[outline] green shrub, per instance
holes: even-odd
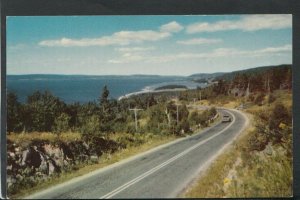
[[[59,117],[54,120],[54,132],[58,134],[59,134],[68,130],[69,128],[70,115],[69,117],[66,113],[62,113]]]
[[[81,132],[84,140],[86,141],[90,141],[90,139],[93,135],[100,134],[101,134],[100,120],[98,116],[97,115],[93,115],[89,117],[88,116],[85,122],[81,128]]]
[[[268,97],[268,104],[269,104],[273,103],[276,99],[277,98],[273,95],[271,93]]]
[[[279,127],[280,123],[284,123],[287,124],[291,123],[291,118],[287,109],[283,104],[279,103],[277,103],[272,111],[269,122],[269,127],[271,130],[278,129],[279,129]]]
[[[263,93],[259,93],[256,97],[254,101],[254,103],[260,106],[261,106],[265,96]]]

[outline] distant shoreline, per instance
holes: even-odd
[[[129,98],[133,96],[144,94],[162,93],[163,92],[177,92],[189,90],[193,89],[197,89],[195,88],[189,87],[185,85],[178,85],[181,87],[176,88],[172,88],[175,85],[172,84],[168,85],[160,86],[156,88],[152,88],[150,89],[147,87],[140,91],[130,93],[123,95],[118,98],[118,101]],[[200,85],[197,87],[203,88],[207,87],[212,84],[207,84],[200,86]],[[167,89],[159,89],[161,88],[165,88]],[[169,87],[171,87],[171,88],[167,88]]]
[[[130,97],[142,94],[148,94],[146,93],[150,94],[154,93],[169,92],[184,91],[188,90],[190,88],[177,88],[173,89],[168,89],[152,90],[144,90],[136,92],[130,93],[127,94],[119,97],[118,99],[119,101],[123,99],[129,98]]]

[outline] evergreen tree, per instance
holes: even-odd
[[[106,132],[112,132],[112,121],[114,118],[115,114],[113,111],[112,106],[108,98],[110,92],[109,91],[106,85],[103,88],[103,90],[100,99],[100,108],[101,110],[100,115],[101,131]]]
[[[100,99],[100,106],[101,108],[103,113],[107,112],[107,110],[109,106],[109,102],[108,97],[110,92],[109,91],[106,85],[103,88],[103,89]]]
[[[7,131],[9,132],[20,131],[22,128],[22,124],[23,126],[21,119],[22,121],[21,110],[21,105],[18,101],[17,99],[17,95],[11,92],[10,91],[7,95]]]
[[[29,130],[36,131],[50,131],[52,130],[55,118],[59,116],[65,109],[66,107],[67,106],[56,97],[52,95],[49,91],[45,91],[44,93],[40,93],[39,90],[28,97],[27,104],[26,108],[29,115],[28,117],[31,119],[26,122],[30,123],[25,126],[29,128]]]
[[[59,134],[68,130],[70,126],[69,127],[70,116],[67,116],[69,115],[65,113],[61,113],[56,119],[55,117],[54,124],[54,131],[58,134]]]

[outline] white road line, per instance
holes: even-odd
[[[207,142],[208,141],[221,134],[229,128],[234,123],[236,119],[234,115],[231,112],[227,111],[225,111],[231,114],[233,118],[232,122],[222,130],[216,134],[215,134],[204,140],[189,148],[177,155],[160,164],[150,170],[135,178],[119,187],[112,191],[101,197],[99,198],[102,199],[107,199],[112,197],[121,192],[132,185],[138,182],[152,174],[160,169],[174,161],[190,152],[191,151]]]

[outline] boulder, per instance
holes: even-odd
[[[54,146],[49,144],[45,144],[44,147],[45,153],[51,158],[52,158],[55,163],[55,165],[61,168],[63,167],[64,163],[64,154],[62,149],[57,146]]]
[[[49,166],[46,155],[44,155],[41,153],[40,152],[41,160],[42,160],[38,170],[43,173],[46,174],[50,173],[49,172]]]
[[[25,166],[25,165],[30,167],[37,168],[40,166],[42,159],[41,161],[41,157],[38,151],[36,151],[34,147],[30,146],[27,150],[23,151],[23,153],[21,165],[24,166]]]
[[[48,174],[49,176],[56,172],[56,168],[54,163],[52,162],[54,161],[49,161],[48,164]]]
[[[96,163],[97,163],[99,158],[98,157],[97,155],[91,155],[90,158],[91,162]]]

